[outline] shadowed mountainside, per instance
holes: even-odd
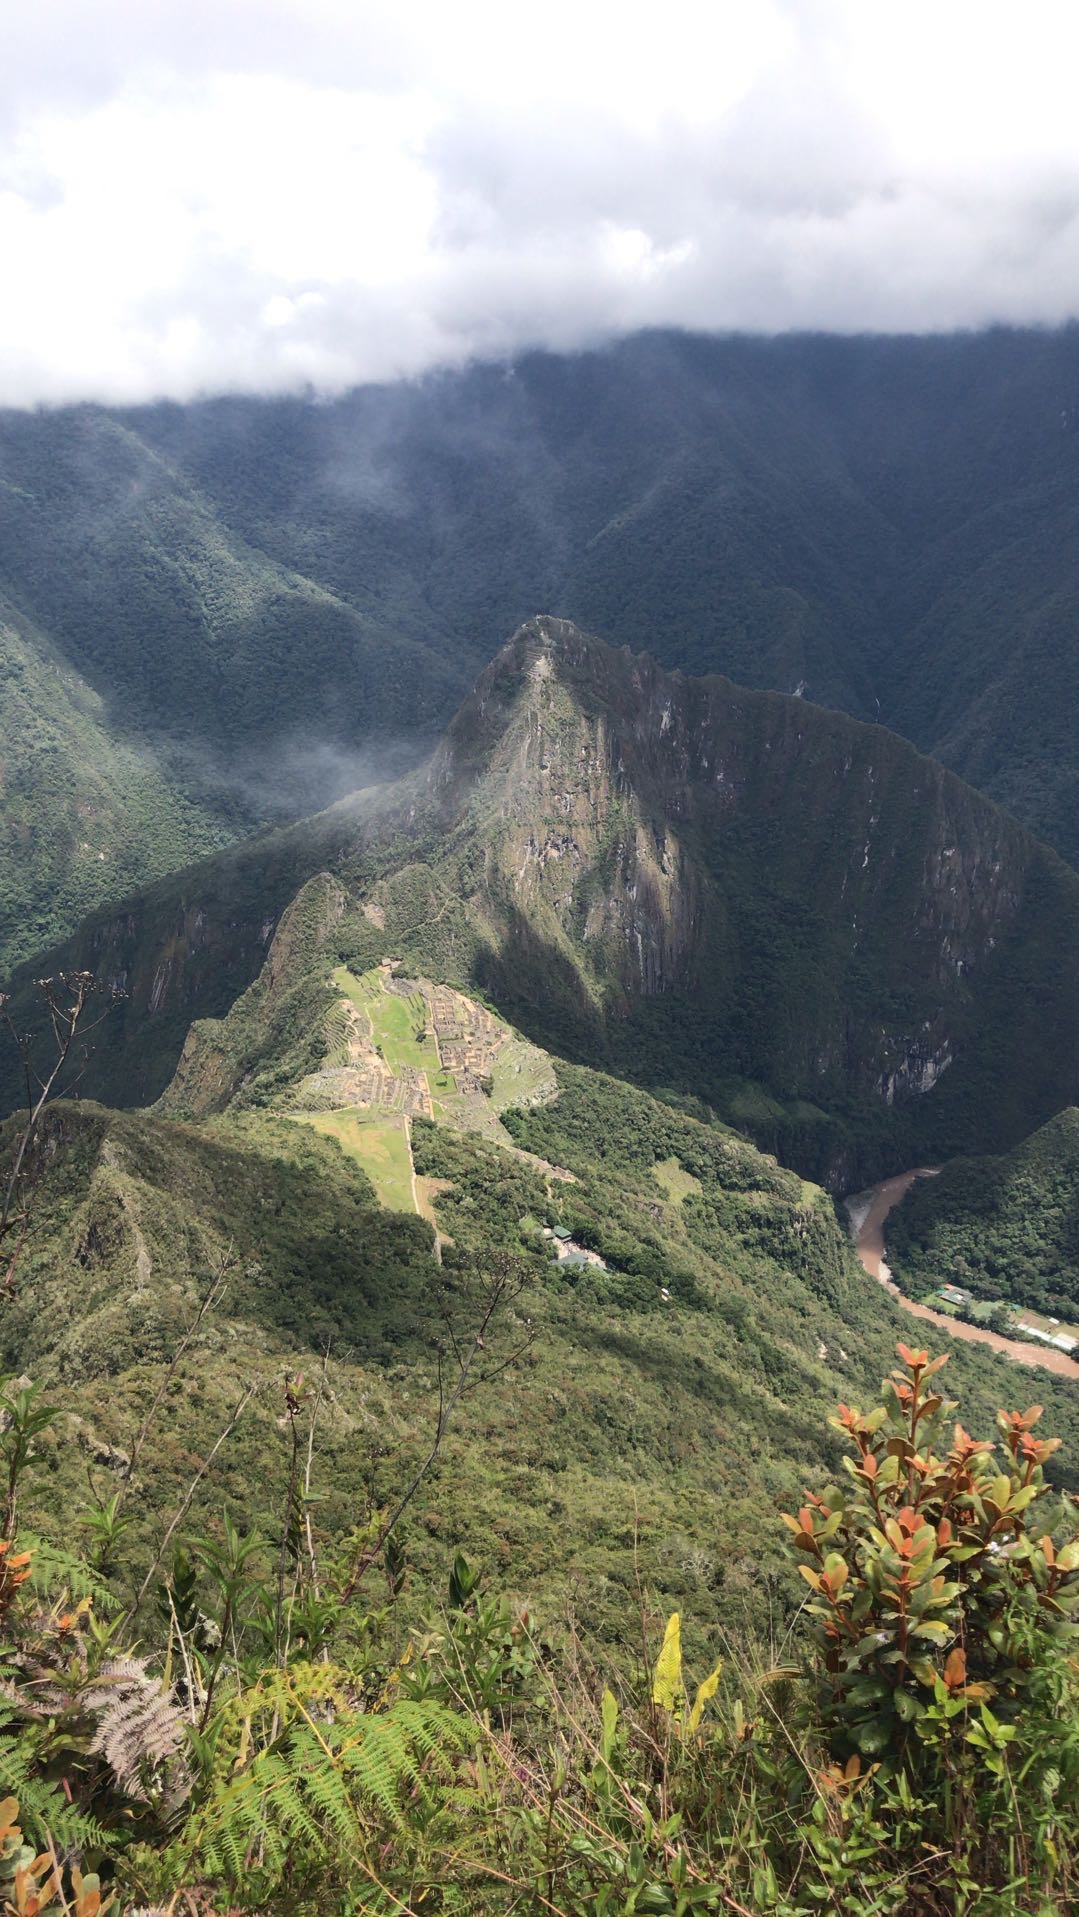
[[[665,673],[649,659],[615,651],[561,620],[537,619],[525,625],[482,676],[426,769],[164,883],[122,912],[90,920],[66,955],[129,992],[127,1007],[103,1029],[86,1087],[119,1103],[149,1100],[168,1082],[192,1019],[220,1016],[260,971],[281,911],[315,873],[332,874],[337,903],[309,887],[289,919],[290,970],[316,987],[336,962],[394,957],[429,975],[478,986],[540,1045],[674,1093],[706,1100],[812,1173],[849,1184],[882,1157],[1008,1145],[1074,1096],[1079,1076],[1079,877],[994,806],[890,733],[790,698]]]
[[[0,889],[0,949],[8,958],[71,929],[81,911],[255,826],[304,813],[421,759],[505,634],[542,605],[679,668],[791,693],[885,722],[995,797],[1073,861],[1079,858],[1079,574],[1072,535],[1079,446],[1079,332],[1071,330],[929,339],[716,339],[653,333],[579,356],[529,355],[518,363],[353,393],[333,402],[228,400],[115,413],[92,407],[0,415],[0,617],[17,637],[30,712],[62,687],[81,717],[64,717],[65,784],[37,722],[6,727],[0,813],[13,852],[8,886]],[[48,885],[39,880],[44,841],[52,841]]]

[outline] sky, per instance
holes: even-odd
[[[799,0],[547,0],[533,6],[465,0],[7,0],[0,19],[0,405],[139,400],[228,391],[337,390],[543,346],[570,350],[655,324],[714,330],[939,331],[997,323],[1056,324],[1079,316],[1079,9],[1074,0]]]

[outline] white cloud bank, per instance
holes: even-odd
[[[335,389],[538,345],[566,348],[657,323],[712,329],[938,330],[996,322],[1055,323],[1079,316],[1079,12],[1074,0],[660,0],[550,0],[529,9],[483,0],[9,0],[0,37],[0,403],[19,405],[93,397],[121,401],[229,390]]]

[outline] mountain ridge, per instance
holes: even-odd
[[[743,1081],[799,1108],[758,1135],[833,1184],[855,1175],[842,1140],[866,1135],[872,1152],[961,1147],[965,1136],[1012,1141],[1073,1096],[1079,1067],[1075,1021],[1079,878],[1000,810],[894,735],[801,700],[674,674],[545,615],[525,623],[485,671],[426,768],[166,883],[129,911],[91,921],[67,955],[132,995],[86,1083],[124,1102],[147,1102],[171,1076],[192,1018],[220,1016],[258,974],[282,909],[322,870],[349,901],[334,923],[337,959],[395,956],[432,976],[479,988],[538,1044],[733,1111]]]
[[[539,605],[687,672],[724,671],[739,684],[807,695],[868,721],[879,718],[995,797],[1073,862],[1079,860],[1079,580],[1070,533],[1079,443],[1079,328],[1037,335],[1004,331],[955,340],[759,340],[652,333],[567,358],[541,353],[397,388],[366,388],[331,402],[228,400],[117,411],[92,406],[0,415],[0,597],[26,629],[36,698],[48,692],[55,662],[97,702],[101,754],[138,752],[181,806],[163,838],[153,803],[133,818],[133,856],[149,874],[421,762],[506,634]],[[0,954],[19,952],[31,850],[19,835],[27,811],[47,830],[58,804],[50,768],[34,751],[33,729],[13,728],[3,743],[13,778],[10,897],[0,887]],[[31,922],[44,942],[71,930],[84,904],[122,895],[127,873],[105,861],[85,884],[38,896]]]

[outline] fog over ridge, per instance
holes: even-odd
[[[485,0],[449,9],[421,0],[404,10],[379,0],[45,0],[33,10],[10,8],[0,40],[0,246],[6,269],[0,336],[0,405],[96,399],[125,402],[217,392],[335,391],[542,346],[568,350],[652,325],[721,330],[937,331],[1005,323],[1055,325],[1079,316],[1079,126],[1072,79],[1079,21],[1070,0],[954,0],[944,9],[925,0],[760,0],[751,8],[670,0],[660,13],[559,0],[524,20]]]

